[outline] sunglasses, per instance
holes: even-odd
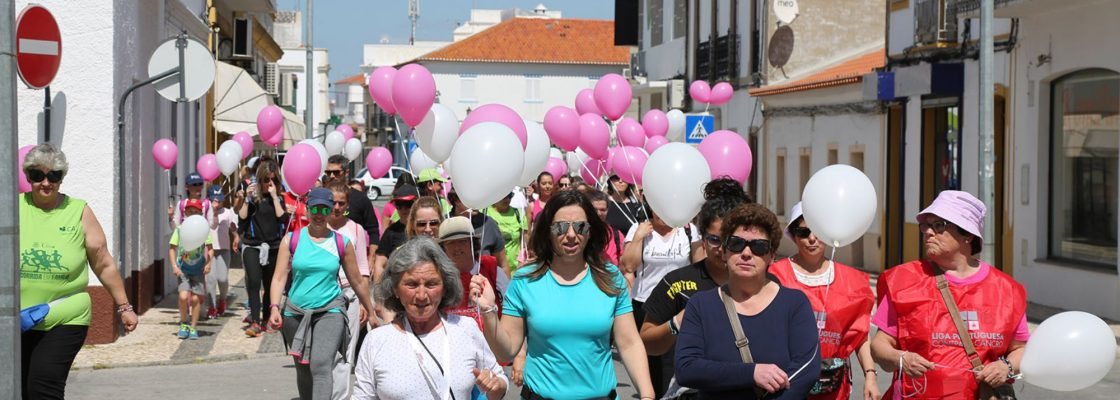
[[[415,221],[415,227],[418,228],[437,227],[440,225],[441,221],[437,219],[421,221]]]
[[[807,227],[794,227],[789,230],[791,235],[797,238],[804,239],[808,238],[812,233],[811,229]]]
[[[42,182],[45,178],[51,183],[58,183],[63,179],[64,171],[58,170],[53,170],[48,172],[44,172],[38,169],[30,169],[25,171],[25,174],[29,182],[34,183]]]
[[[331,207],[323,206],[315,206],[308,209],[310,215],[323,215],[325,216],[330,214],[332,210]]]
[[[770,241],[765,239],[748,240],[737,236],[729,236],[725,242],[725,247],[731,254],[740,253],[748,247],[751,249],[751,253],[757,256],[769,255],[772,249]]]
[[[947,230],[951,223],[945,220],[941,220],[930,223],[919,223],[919,231],[923,233],[932,228],[934,232],[938,234],[943,233]]]
[[[719,246],[721,243],[721,237],[718,235],[705,235],[704,238],[708,245],[715,247],[715,246]]]
[[[576,234],[581,236],[589,234],[590,224],[588,221],[563,221],[554,223],[551,227],[552,234],[556,236],[564,236],[569,230],[574,228]]]
[[[328,176],[337,176],[342,174],[344,170],[326,170],[325,169],[324,174]]]
[[[194,184],[190,184],[186,186],[193,187],[201,187],[204,185],[201,183],[196,183]]]
[[[393,203],[397,208],[408,208],[412,207],[415,201],[413,200],[394,200]]]

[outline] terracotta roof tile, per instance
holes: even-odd
[[[364,74],[359,73],[359,74],[354,75],[335,82],[335,84],[342,85],[351,85],[353,84],[362,85],[366,84],[366,80]]]
[[[853,58],[800,79],[793,81],[774,85],[770,85],[750,90],[749,95],[757,97],[824,88],[861,82],[864,75],[885,65],[885,55],[883,47]]]
[[[415,61],[447,61],[571,64],[627,65],[631,57],[628,46],[614,46],[614,20],[512,18],[464,39],[419,57]]]

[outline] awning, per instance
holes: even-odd
[[[245,131],[254,136],[258,134],[256,126],[256,118],[261,109],[269,105],[273,105],[273,100],[244,69],[222,62],[217,62],[217,70],[214,83],[215,97],[215,106],[213,126],[218,131],[230,134]],[[281,109],[284,119],[284,140],[279,147],[286,149],[306,138],[305,126],[300,118],[287,110]]]

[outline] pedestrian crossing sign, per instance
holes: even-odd
[[[709,114],[695,114],[693,115],[686,115],[685,134],[685,142],[691,144],[698,144],[714,130],[714,117]]]

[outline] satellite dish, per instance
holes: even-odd
[[[768,47],[768,59],[771,66],[778,68],[784,67],[790,59],[794,45],[794,32],[788,25],[784,25],[777,28],[771,37]]]
[[[187,38],[183,61],[184,65],[183,76],[185,100],[190,101],[196,100],[205,94],[213,84],[216,70],[216,65],[213,57],[207,48],[199,42],[193,39]],[[179,66],[179,52],[176,46],[176,38],[170,38],[162,43],[153,53],[148,63],[148,76],[154,76]],[[171,101],[177,101],[180,95],[178,75],[173,75],[159,80],[154,83],[157,92],[163,97]]]
[[[799,7],[796,0],[774,0],[774,6],[773,4],[774,11],[778,20],[785,24],[789,24],[799,16]]]

